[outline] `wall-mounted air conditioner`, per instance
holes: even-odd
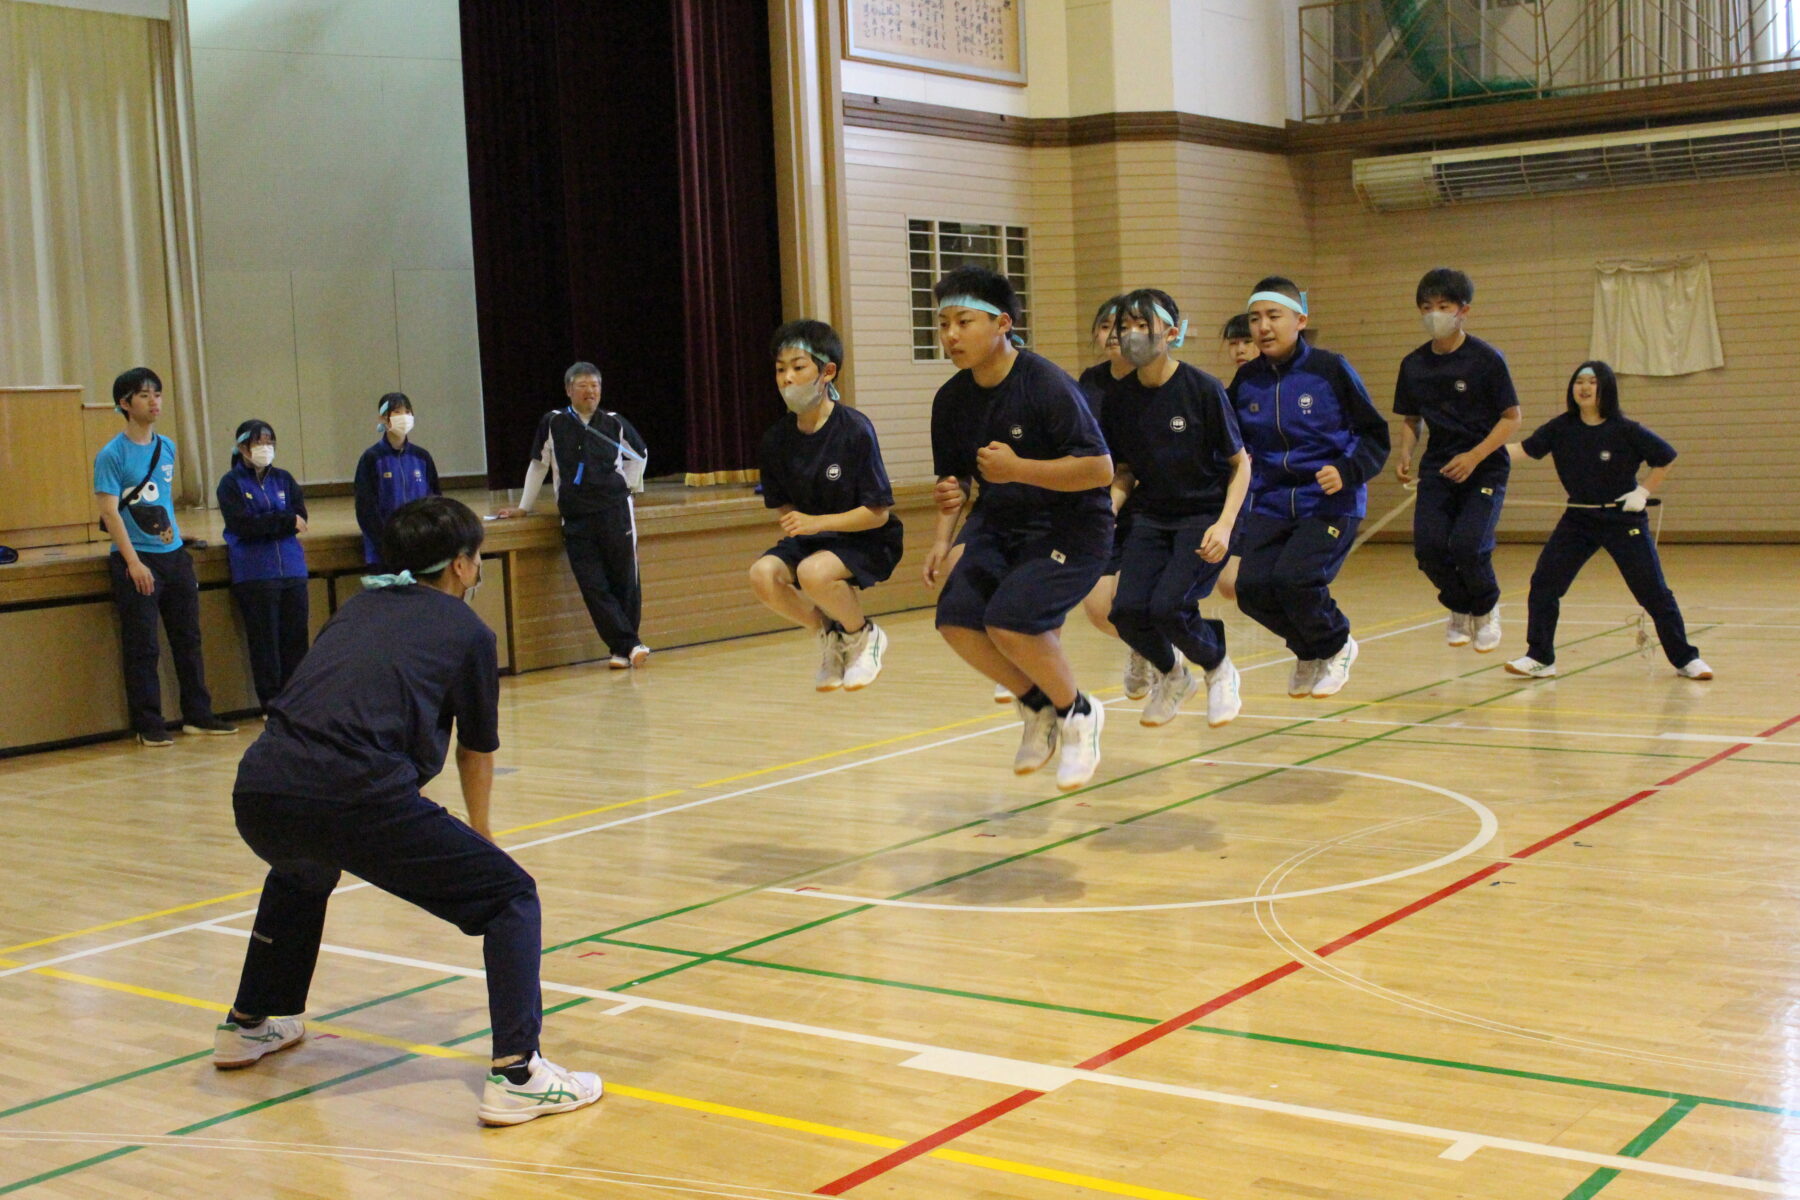
[[[1355,160],[1353,167],[1353,185],[1365,206],[1375,211],[1390,211],[1800,171],[1800,114],[1750,120],[1692,125]]]

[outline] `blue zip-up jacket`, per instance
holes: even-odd
[[[1390,451],[1390,436],[1386,419],[1374,406],[1361,379],[1343,356],[1308,345],[1303,336],[1293,357],[1278,366],[1262,356],[1240,367],[1228,390],[1243,440],[1254,464],[1248,509],[1258,514],[1292,520],[1307,517],[1363,517],[1366,512],[1366,481],[1381,472]],[[1336,494],[1326,496],[1314,476],[1325,466],[1336,466],[1345,485]]]
[[[308,516],[302,489],[287,471],[270,466],[259,481],[256,471],[240,458],[218,483],[217,498],[226,528],[224,533],[232,582],[237,583],[306,578],[306,557],[296,534],[296,518]]]
[[[354,486],[356,516],[364,537],[365,561],[371,564],[380,562],[379,537],[386,520],[399,508],[412,501],[441,493],[437,470],[430,453],[407,440],[400,450],[395,450],[384,435],[361,456],[356,472]]]

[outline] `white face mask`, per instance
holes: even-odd
[[[1454,335],[1461,326],[1461,317],[1456,313],[1433,310],[1421,314],[1421,322],[1428,335],[1434,340],[1446,340]]]
[[[796,382],[780,388],[782,397],[787,408],[798,416],[804,414],[815,408],[826,395],[826,381],[822,378],[809,382]]]
[[[388,416],[387,421],[388,429],[393,433],[403,437],[407,436],[414,426],[414,416],[409,413],[396,413]]]
[[[254,466],[260,469],[266,469],[272,464],[275,458],[275,447],[271,445],[257,445],[250,448],[249,455],[250,460]]]

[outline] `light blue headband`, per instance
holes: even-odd
[[[407,569],[394,574],[366,575],[360,578],[364,590],[377,590],[388,587],[409,586],[418,582],[413,573]],[[429,575],[447,568],[453,560],[447,559],[421,569],[419,575]]]
[[[1174,319],[1159,303],[1153,302],[1153,310],[1156,316],[1168,327],[1175,327],[1176,323]],[[1179,324],[1179,333],[1171,344],[1172,348],[1180,348],[1185,342],[1190,322],[1184,317]]]
[[[987,313],[996,317],[1007,315],[995,305],[971,296],[965,295],[943,299],[938,306],[938,312],[955,307],[967,308]],[[1015,332],[1008,335],[1015,348],[1023,348],[1025,344],[1023,337]]]
[[[1308,315],[1307,298],[1307,293],[1302,292],[1301,297],[1298,301],[1282,293],[1270,291],[1258,291],[1252,295],[1246,306],[1247,308],[1259,301],[1273,302],[1286,307],[1302,315]]]
[[[1597,380],[1597,373],[1592,367],[1584,367],[1577,371],[1575,378],[1578,379],[1585,377],[1592,378]]]
[[[805,339],[795,338],[783,343],[779,350],[799,349],[813,359],[816,365],[821,369],[832,360],[815,349]],[[834,404],[840,402],[840,394],[832,381],[826,381],[827,395]]]

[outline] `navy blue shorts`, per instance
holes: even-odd
[[[887,580],[900,560],[903,550],[903,532],[898,521],[891,521],[888,526],[856,534],[830,533],[784,538],[762,554],[778,558],[797,574],[799,564],[811,555],[824,551],[836,555],[850,573],[849,582],[858,589],[866,589]]]
[[[1119,574],[1122,568],[1125,543],[1129,534],[1133,520],[1133,514],[1128,506],[1115,519],[1112,550],[1102,572],[1102,576],[1110,576]]]
[[[1060,629],[1068,612],[1078,606],[1105,571],[1109,555],[1064,550],[1066,539],[1058,533],[1011,534],[979,528],[965,534],[962,556],[946,581],[936,609],[936,625],[983,630],[991,628],[1033,635]]]

